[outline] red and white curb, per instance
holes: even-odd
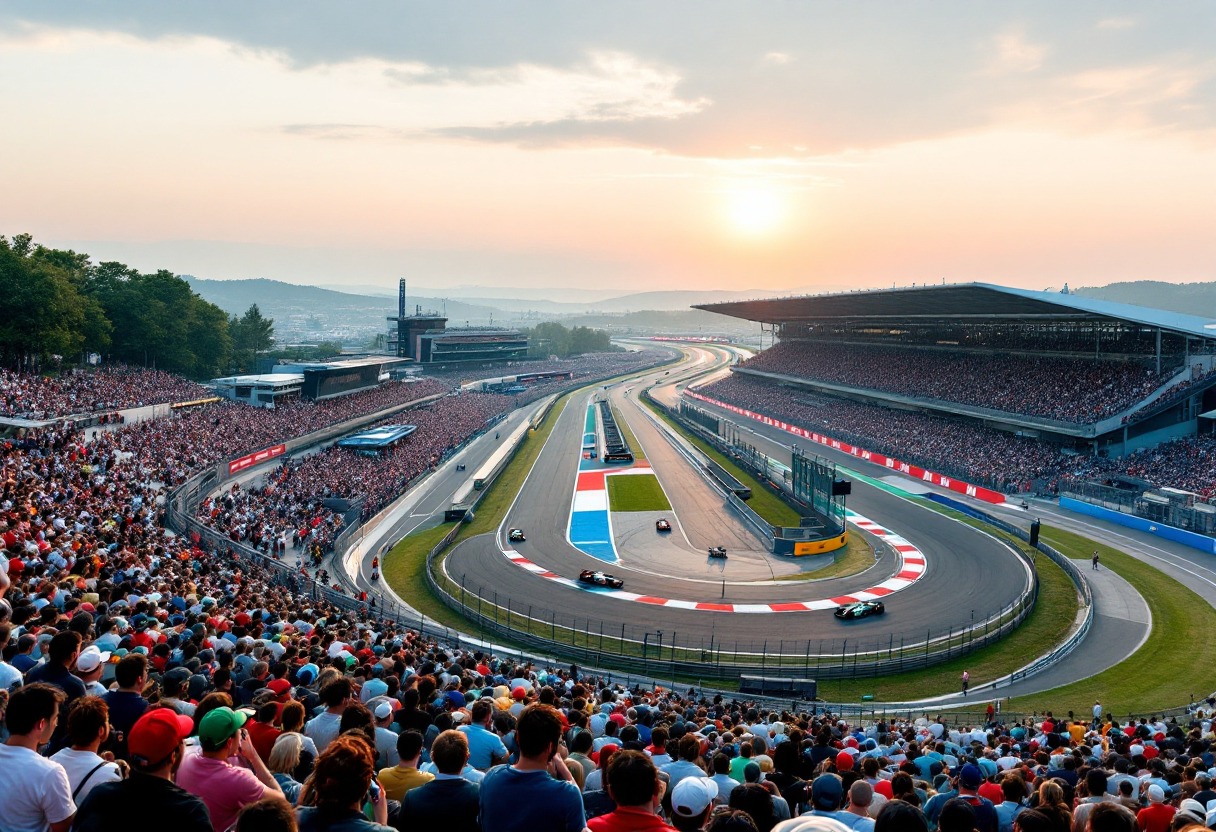
[[[510,547],[501,550],[506,557],[518,566],[538,576],[569,587],[620,600],[679,609],[750,614],[763,613],[800,612],[832,609],[843,604],[883,598],[907,588],[924,576],[927,567],[924,554],[915,546],[898,534],[852,511],[848,511],[849,520],[862,529],[882,538],[893,547],[899,556],[900,565],[898,573],[876,586],[853,594],[821,599],[761,604],[737,604],[687,601],[642,595],[624,590],[592,587],[562,576],[532,562]]]

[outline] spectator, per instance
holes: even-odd
[[[282,790],[259,756],[247,731],[242,729],[247,719],[245,714],[221,706],[207,713],[198,726],[201,753],[187,755],[177,775],[177,784],[201,798],[207,806],[215,832],[223,832],[231,826],[242,807],[271,795],[282,796]],[[232,765],[229,760],[239,756],[250,768]]]
[[[672,825],[681,832],[697,832],[704,827],[714,806],[721,793],[721,786],[712,779],[696,776],[683,778],[671,792]]]
[[[851,814],[857,816],[859,820],[853,822],[851,828],[859,832],[873,832],[874,826],[874,820],[870,818],[869,811],[873,798],[873,791],[871,785],[864,780],[857,780],[850,785],[848,794],[849,799],[846,811]]]
[[[122,773],[118,765],[101,757],[97,752],[108,738],[110,731],[108,708],[103,700],[95,696],[87,696],[78,700],[67,716],[67,731],[70,747],[61,750],[52,756],[51,760],[61,765],[67,774],[73,800],[77,806],[82,805],[93,788],[103,783],[122,779]]]
[[[919,808],[903,800],[889,800],[875,819],[875,832],[929,832],[929,825],[924,815]]]
[[[758,832],[757,825],[746,811],[731,808],[726,805],[711,813],[710,823],[705,827],[705,832]]]
[[[938,832],[972,832],[977,828],[975,811],[972,805],[960,798],[956,797],[947,801],[943,807],[939,817]]]
[[[410,730],[399,735],[397,741],[397,753],[400,761],[394,767],[380,769],[378,776],[378,782],[385,792],[387,798],[398,802],[402,801],[408,792],[434,780],[436,775],[419,771],[418,767],[421,760],[423,748],[423,736],[416,731]]]
[[[392,827],[387,826],[388,800],[377,786],[373,789],[375,755],[373,745],[358,733],[340,735],[329,743],[318,759],[311,786],[301,800],[309,804],[298,810],[299,832],[391,832]],[[366,802],[371,804],[374,821],[367,820],[362,813]]]
[[[1008,772],[1000,782],[1002,801],[995,806],[998,823],[998,832],[1012,832],[1013,820],[1025,808],[1022,803],[1026,796],[1025,785],[1020,776]],[[1089,774],[1100,775],[1093,778],[1087,778],[1091,794],[1099,794],[1098,801],[1102,800],[1105,792],[1105,776],[1100,769],[1094,769]],[[1080,818],[1080,822],[1083,830],[1084,819]],[[1095,792],[1094,787],[1100,783],[1100,787]],[[1079,818],[1080,808],[1077,809]]]
[[[639,751],[623,750],[613,754],[608,773],[608,789],[616,805],[615,811],[586,821],[591,832],[631,832],[635,830],[672,830],[657,813],[665,790],[651,759]],[[707,806],[718,789],[706,778],[700,778]]]
[[[961,768],[958,779],[959,794],[956,799],[968,804],[972,808],[975,817],[974,826],[977,832],[997,832],[998,826],[998,820],[994,805],[989,800],[978,796],[977,791],[983,783],[982,771],[974,764],[968,763]]]
[[[1166,802],[1165,794],[1162,788],[1156,783],[1148,786],[1145,794],[1148,800],[1148,805],[1140,810],[1137,816],[1137,824],[1140,832],[1167,832],[1170,828],[1176,810]]]
[[[298,827],[295,813],[290,806],[281,799],[273,797],[268,797],[243,807],[238,815],[234,828],[235,832],[296,832]]]
[[[284,733],[277,737],[267,757],[267,767],[278,784],[286,801],[293,806],[297,804],[302,784],[293,777],[300,765],[303,748],[303,737],[297,733]]]
[[[30,683],[42,682],[56,686],[63,690],[66,696],[64,706],[66,711],[78,699],[86,695],[85,683],[71,673],[80,651],[81,637],[77,632],[63,631],[51,637],[47,662],[29,671],[25,680]]]
[[[39,755],[38,748],[48,742],[56,729],[60,709],[66,698],[62,689],[47,683],[36,682],[24,686],[11,694],[5,713],[5,723],[10,736],[0,748],[0,792],[3,810],[0,814],[0,827],[6,831],[49,829],[53,832],[64,832],[70,828],[77,808],[72,798],[72,791],[67,774],[60,764]]]
[[[490,699],[482,698],[474,702],[470,711],[472,723],[467,725],[461,725],[458,730],[465,735],[468,742],[470,757],[469,763],[476,769],[484,771],[507,760],[507,749],[497,734],[493,733],[490,722],[495,708]]]
[[[535,704],[527,707],[520,715],[516,731],[516,739],[520,757],[516,765],[495,767],[486,774],[480,789],[480,826],[484,832],[581,832],[586,823],[581,795],[560,755],[562,724],[559,715],[549,706]]]
[[[91,790],[88,799],[78,814],[74,832],[103,832],[123,828],[142,829],[164,824],[168,818],[178,832],[209,832],[213,829],[208,809],[202,800],[173,783],[174,773],[186,755],[184,741],[193,729],[193,721],[168,709],[155,709],[142,716],[130,730],[127,743],[131,758],[131,773],[128,779],[104,783]]]
[[[1106,803],[1095,806],[1090,815],[1088,821],[1087,832],[1137,832],[1138,826],[1135,814],[1126,808],[1116,803]]]
[[[305,727],[305,734],[313,740],[319,752],[323,753],[329,742],[336,738],[340,731],[342,715],[351,701],[352,691],[350,681],[345,678],[337,678],[324,687],[320,693],[321,702],[326,706],[326,710],[308,722]]]
[[[707,773],[698,764],[700,757],[700,740],[692,734],[685,734],[678,740],[678,750],[680,759],[663,767],[661,771],[669,777],[668,788],[673,789],[685,777],[693,776],[702,777]]]
[[[767,790],[756,784],[744,784],[737,786],[732,790],[728,804],[730,808],[742,810],[748,814],[754,822],[759,832],[768,832],[774,827],[776,820],[773,811],[771,797]]]
[[[469,760],[469,750],[466,736],[459,731],[449,730],[440,734],[431,747],[431,757],[438,770],[433,780],[407,792],[402,799],[399,817],[395,827],[403,832],[414,829],[436,829],[441,827],[449,832],[479,832],[479,786],[464,779],[461,774]]]

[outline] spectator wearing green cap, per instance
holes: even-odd
[[[259,756],[247,731],[243,728],[248,718],[246,714],[226,707],[219,707],[207,713],[198,725],[201,754],[187,756],[178,774],[178,785],[201,798],[208,808],[215,832],[224,832],[235,820],[241,808],[273,794],[282,795],[282,790]],[[250,769],[232,765],[228,759],[239,755],[250,765]]]

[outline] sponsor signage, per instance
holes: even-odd
[[[285,444],[281,444],[239,458],[232,461],[228,464],[229,474],[231,475],[251,466],[257,465],[270,459],[272,459],[285,453],[286,449]]]
[[[999,492],[951,478],[905,462],[860,448],[831,438],[818,433],[782,423],[769,417],[710,398],[687,389],[685,395],[722,408],[762,423],[780,428],[790,433],[870,462],[974,498],[996,504],[1007,502],[1005,495]]]

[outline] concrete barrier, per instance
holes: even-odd
[[[1068,497],[1060,497],[1059,507],[1148,533],[1194,548],[1209,554],[1216,554],[1216,539],[1203,535],[1153,521]]]

